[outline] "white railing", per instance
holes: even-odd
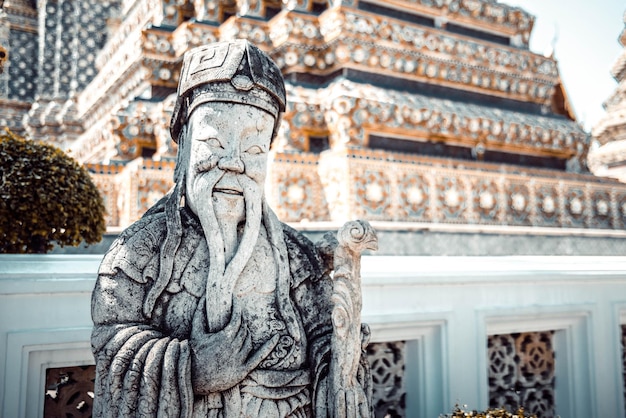
[[[620,324],[626,324],[626,257],[363,257],[364,319],[372,328],[372,342],[407,340],[405,381],[407,390],[407,417],[435,417],[450,410],[456,402],[475,408],[485,408],[488,402],[487,361],[487,335],[520,332],[555,330],[554,347],[556,354],[556,410],[561,417],[624,417],[623,382]],[[0,256],[0,417],[42,417],[46,368],[93,364],[90,348],[90,297],[101,256]]]

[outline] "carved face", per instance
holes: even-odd
[[[263,194],[267,165],[267,158],[274,126],[274,118],[270,113],[253,106],[238,103],[220,102],[210,102],[200,106],[193,111],[188,120],[186,141],[189,145],[189,161],[186,178],[187,202],[192,211],[197,214],[203,199],[213,199],[216,209],[224,206],[235,211],[242,211],[246,185],[253,181],[255,193]]]

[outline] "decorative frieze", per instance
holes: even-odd
[[[323,137],[328,136],[329,132],[326,122],[324,110],[319,103],[321,99],[319,92],[316,90],[299,88],[287,83],[286,88],[288,99],[286,111],[283,116],[283,120],[279,134],[276,149],[285,150],[291,150],[310,151],[310,137],[314,136]]]
[[[146,211],[150,207],[166,194],[173,185],[173,178],[174,161],[158,161],[137,159],[123,166],[119,165],[105,165],[91,164],[87,166],[103,197],[105,205],[107,227],[129,225],[139,219]]]
[[[192,0],[197,20],[202,21],[206,21],[217,22],[221,21],[223,15],[223,11],[219,0]]]
[[[489,44],[433,28],[429,28],[363,11],[343,8],[327,10],[319,17],[292,12],[282,14],[269,23],[270,37],[277,51],[273,53],[273,57],[286,73],[295,72],[330,73],[336,69],[348,67],[360,68],[400,77],[439,83],[473,91],[483,91],[490,94],[539,103],[547,103],[558,80],[557,64],[553,59],[514,48]]]
[[[289,222],[312,221],[341,221],[354,218],[382,221],[571,228],[626,229],[626,187],[616,182],[600,181],[589,175],[559,172],[558,179],[551,170],[521,169],[511,166],[442,159],[382,151],[352,149],[348,150],[330,150],[317,154],[292,151],[273,151],[267,180],[276,186],[267,198],[281,220]],[[116,196],[119,214],[118,220],[124,225],[140,216],[145,205],[155,199],[154,192],[164,193],[172,184],[173,160],[157,162],[140,160],[141,164],[132,163],[118,175],[109,175],[109,179],[120,191],[131,190],[130,194]]]
[[[240,17],[235,19],[229,19],[220,26],[220,36],[223,40],[246,39],[250,41],[262,49],[266,50],[271,48],[271,44],[269,34],[269,30],[266,22],[246,17]],[[261,1],[256,2],[261,4]]]
[[[315,221],[329,220],[328,207],[318,172],[318,155],[308,153],[282,152],[272,152],[269,166],[268,181],[273,186],[266,189],[268,194],[266,198],[281,220]]]
[[[129,107],[115,116],[113,120],[113,133],[119,138],[119,142],[115,143],[117,153],[113,158],[116,160],[122,160],[129,161],[142,156],[142,152],[144,148],[150,148],[154,153],[157,147],[154,135],[154,122],[151,117],[150,111],[154,104],[143,102],[133,102]]]
[[[174,96],[161,102],[141,101],[135,101],[112,117],[109,125],[113,135],[112,142],[108,145],[114,147],[114,152],[107,154],[107,159],[115,161],[130,161],[138,157],[175,158],[177,146],[170,138],[169,127]]]
[[[556,227],[567,228],[623,228],[626,224],[626,188],[616,183],[598,184],[592,176],[565,174],[559,182],[549,171],[529,170],[524,173],[508,172],[503,166],[466,163],[463,168],[449,165],[448,161],[392,153],[363,150],[346,152],[330,151],[322,153],[319,160],[319,180],[323,188],[322,194],[313,181],[318,175],[309,166],[298,161],[297,154],[286,154],[272,170],[273,174],[272,183],[275,187],[273,203],[283,220],[295,222],[304,218],[319,221],[329,220],[340,221],[345,218],[356,217],[384,221],[461,223],[471,224]],[[297,199],[305,207],[312,208],[328,207],[328,219],[317,212],[317,216],[302,216],[293,208],[289,209],[290,199]]]
[[[163,61],[176,61],[179,67],[180,65],[179,58],[189,49],[198,46],[214,42],[219,39],[219,27],[196,22],[185,22],[172,31],[156,27],[145,28],[142,33],[143,37],[142,44],[143,52],[144,56]]]
[[[85,166],[89,172],[94,183],[97,187],[103,200],[105,211],[105,224],[109,227],[119,226],[120,224],[118,205],[118,196],[120,183],[118,174],[122,171],[123,165],[101,164],[87,164]]]
[[[481,27],[504,34],[512,35],[517,38],[513,41],[527,48],[534,20],[533,16],[518,7],[513,7],[500,2],[496,2],[488,0],[456,0],[448,1],[426,0],[391,0],[387,2],[400,8],[406,8],[420,11],[429,15],[440,16],[444,18],[464,23],[471,27]]]
[[[352,217],[383,221],[424,222],[569,228],[606,228],[621,229],[626,226],[626,187],[616,183],[599,183],[593,176],[560,173],[558,179],[548,170],[509,171],[503,166],[467,162],[451,164],[450,160],[415,156],[381,151],[360,150],[326,151],[320,158],[320,178],[323,185],[331,185],[333,179],[329,178],[336,171],[347,173],[348,180],[336,194],[343,207],[342,213]],[[336,220],[330,210],[331,220]]]
[[[457,35],[435,28],[429,28],[361,11],[346,10],[341,13],[336,11],[335,18],[342,19],[342,36],[349,34],[362,41],[372,41],[375,37],[378,42],[390,44],[396,47],[408,47],[415,52],[421,51],[426,54],[440,54],[455,61],[497,69],[526,74],[535,77],[552,78],[558,75],[555,60],[527,51],[520,51],[519,49],[482,42],[463,36]]]

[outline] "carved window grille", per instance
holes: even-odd
[[[514,410],[521,406],[529,413],[545,418],[553,418],[555,414],[555,353],[553,349],[553,341],[554,331],[518,333],[489,336],[487,341],[488,351],[489,404],[491,408],[503,407],[509,410]]]
[[[83,366],[56,368],[48,368],[46,371],[46,392],[44,404],[44,418],[87,418],[92,416],[92,409],[94,393],[95,366],[90,365],[88,366]]]
[[[405,355],[405,348],[406,344],[403,340],[398,342],[374,343],[369,345],[367,348],[368,359],[370,363],[373,383],[373,396],[374,416],[377,418],[402,418],[406,416],[406,389],[404,385]]]

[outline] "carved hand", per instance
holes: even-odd
[[[262,362],[271,352],[278,342],[279,336],[275,335],[256,352],[252,353],[252,340],[246,324],[242,322],[241,308],[238,303],[234,303],[229,323],[220,331],[213,333],[207,332],[207,323],[205,309],[205,301],[203,297],[194,315],[191,334],[189,342],[192,355],[192,383],[195,394],[202,395],[227,390],[240,382]]]
[[[332,403],[330,414],[332,418],[366,418],[370,417],[369,404],[367,397],[361,386],[353,387],[342,389],[331,395]]]

